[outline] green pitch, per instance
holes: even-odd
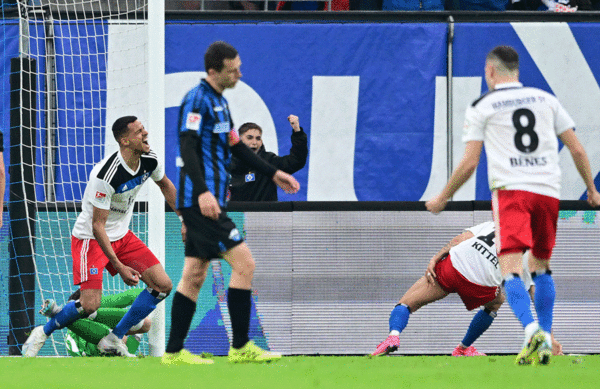
[[[10,389],[24,388],[67,389],[72,388],[87,389],[155,388],[159,389],[212,388],[225,389],[232,388],[247,389],[316,388],[339,389],[368,388],[468,389],[559,388],[597,388],[600,375],[600,355],[587,356],[568,356],[554,357],[549,366],[514,366],[514,356],[465,357],[461,358],[438,356],[393,356],[370,359],[365,357],[305,357],[284,357],[281,361],[269,364],[232,365],[223,357],[215,358],[215,364],[208,366],[184,366],[166,367],[161,365],[158,358],[125,359],[121,358],[43,358],[27,359],[12,357],[0,358],[0,387]]]

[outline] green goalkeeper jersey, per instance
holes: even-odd
[[[68,330],[65,339],[65,346],[69,354],[74,357],[87,357],[102,356],[96,345],[85,340],[70,330]],[[127,342],[128,351],[133,354],[138,350],[140,342],[136,335],[128,337]]]
[[[143,289],[130,289],[119,294],[102,296],[101,304],[96,316],[96,320],[86,319],[80,319],[68,327],[67,333],[65,339],[65,346],[68,352],[72,356],[102,356],[96,345],[97,341],[110,332],[111,329],[117,324],[127,311],[124,308],[132,304],[135,299]],[[135,354],[139,346],[141,337],[133,336],[128,336],[126,344],[130,353]],[[96,339],[96,343],[87,340],[78,334],[89,335],[93,335]]]

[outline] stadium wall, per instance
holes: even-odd
[[[422,203],[380,202],[288,202],[275,204],[233,205],[230,215],[244,234],[256,260],[251,336],[260,345],[289,354],[367,354],[388,334],[388,314],[402,295],[423,273],[431,256],[463,229],[490,219],[489,202],[454,202],[440,216],[425,212]],[[552,266],[557,287],[554,332],[567,353],[600,353],[600,273],[596,259],[600,237],[600,215],[598,211],[583,210],[577,202],[563,202],[558,227],[558,235]],[[448,354],[462,338],[474,313],[466,311],[457,295],[451,296],[422,309],[412,316],[402,338],[401,352],[408,354]],[[212,265],[201,293],[186,347],[195,352],[206,351],[219,355],[226,355],[230,333],[223,290],[227,286],[231,270],[225,262],[219,260],[220,266]],[[522,329],[506,304],[492,326],[475,345],[485,353],[517,353],[521,346]],[[178,283],[182,272],[184,253],[179,231],[180,221],[173,212],[166,212],[166,269],[174,284]],[[0,260],[0,312],[0,355],[7,355],[8,316],[7,291],[8,260]],[[40,270],[54,275],[40,279],[43,289],[62,289],[67,296],[72,290],[69,266],[38,261],[38,266],[56,266],[50,271]],[[38,233],[47,234],[66,229],[65,238],[54,241],[54,249],[69,252],[68,223],[58,214],[56,223],[38,226]],[[8,229],[5,223],[0,229],[0,258],[8,257]],[[39,355],[65,354],[65,350],[55,350],[49,342]],[[45,318],[36,313],[36,325],[45,324]],[[166,299],[166,311],[170,312],[172,299]],[[36,307],[41,305],[40,294],[36,293]],[[167,315],[166,334],[170,329],[170,315]]]
[[[454,203],[449,210],[437,216],[424,211],[422,203],[310,203],[294,202],[279,205],[279,209],[260,205],[248,212],[231,212],[238,226],[243,231],[256,262],[252,336],[272,349],[289,354],[368,354],[387,336],[389,314],[403,293],[423,274],[431,256],[465,228],[492,219],[488,203]],[[552,268],[557,287],[554,327],[555,336],[563,344],[565,353],[600,353],[600,325],[597,319],[600,312],[600,278],[595,257],[600,236],[600,220],[598,211],[574,210],[561,210]],[[400,354],[449,354],[462,339],[476,310],[468,313],[457,294],[425,307],[413,314],[401,338]],[[221,321],[218,292],[214,289],[212,268],[204,288],[186,347],[196,351],[210,351],[221,355],[227,350],[226,317]],[[476,346],[485,353],[517,353],[522,346],[522,328],[506,304],[501,309],[491,328],[478,340]],[[183,251],[176,217],[170,212],[167,221],[167,271],[176,284],[181,274]],[[167,313],[171,309],[167,300]]]
[[[462,154],[461,130],[464,107],[487,89],[482,79],[484,55],[497,44],[513,44],[521,54],[523,82],[556,94],[577,122],[577,133],[588,149],[598,187],[600,183],[600,120],[595,113],[600,102],[600,49],[598,20],[551,16],[545,21],[496,19],[464,20],[451,24],[443,17],[400,22],[385,20],[278,21],[260,20],[168,20],[166,28],[166,125],[167,175],[174,178],[175,117],[180,98],[201,77],[203,51],[215,39],[228,40],[241,51],[243,81],[227,94],[236,124],[254,120],[264,126],[266,147],[285,155],[290,147],[288,114],[297,114],[311,142],[307,167],[296,174],[303,188],[297,196],[280,193],[280,200],[294,201],[275,207],[276,212],[259,209],[231,214],[242,229],[258,262],[252,327],[254,339],[289,354],[360,354],[369,352],[387,332],[387,315],[405,289],[421,275],[430,256],[463,228],[491,217],[488,210],[455,209],[435,217],[422,211],[422,201],[439,190]],[[597,213],[576,208],[562,211],[554,263],[558,292],[555,331],[566,352],[599,353],[599,268],[594,260],[599,235]],[[448,353],[462,337],[471,317],[456,298],[451,297],[412,316],[403,339],[403,353]],[[221,355],[228,333],[223,295],[218,285],[228,285],[229,268],[212,266],[200,300],[188,347]],[[520,328],[505,306],[494,324],[477,344],[484,352],[518,352]],[[70,137],[83,130],[93,138],[105,138],[105,145],[88,154],[98,159],[117,147],[105,129],[119,113],[97,106],[90,108],[95,124],[89,131],[84,125],[62,131]],[[6,355],[8,244],[8,213],[0,233],[0,355]],[[177,217],[167,214],[167,270],[176,285],[180,277],[183,255]],[[455,200],[489,200],[484,157],[475,177],[456,195]],[[579,200],[585,192],[569,156],[563,157],[563,200]],[[17,53],[16,24],[2,20],[0,28],[5,39],[2,64]],[[58,247],[68,251],[70,226],[59,217],[55,225],[38,227],[38,232],[63,230]],[[94,65],[97,70],[128,59],[107,48],[118,43],[108,42],[107,47],[92,45],[87,50],[107,50],[108,60]],[[8,99],[0,97],[2,128],[8,128]],[[96,81],[108,92],[118,90],[119,78]],[[60,285],[71,271],[66,267],[54,270],[61,280],[40,280]],[[315,201],[356,201],[343,210]],[[112,107],[129,105],[123,96],[110,95]],[[79,30],[62,28],[54,32],[60,39]],[[452,65],[450,100],[447,88],[449,61]],[[391,208],[378,201],[407,201]],[[118,23],[87,28],[118,29]],[[78,83],[61,79],[76,91]],[[0,82],[8,84],[8,74],[3,72]],[[447,121],[447,108],[452,108],[452,122]],[[11,151],[5,143],[6,162]],[[454,54],[447,57],[450,43]],[[453,41],[447,38],[453,27]],[[127,78],[140,75],[120,74]]]

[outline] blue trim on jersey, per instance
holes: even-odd
[[[220,177],[219,184],[219,195],[218,199],[220,206],[225,206],[227,203],[227,187],[229,179],[229,175],[227,171],[222,167],[224,166],[219,166],[219,173]],[[228,166],[230,161],[228,161],[223,148],[219,148],[217,151],[218,158],[226,162],[226,166]],[[227,134],[229,133],[224,133],[219,135],[222,138],[224,138],[224,142],[228,143]]]
[[[144,175],[138,176],[128,181],[121,185],[115,190],[115,194],[122,193],[131,190],[144,183],[150,175],[152,173],[145,173]]]
[[[198,133],[198,144],[197,154],[203,170],[206,187],[215,197],[221,206],[227,206],[227,193],[229,178],[229,166],[231,159],[231,154],[228,142],[228,135],[232,125],[227,100],[213,89],[206,81],[202,80],[200,84],[188,92],[181,104],[178,128],[179,133],[190,131],[186,126],[188,112],[196,112],[202,116]],[[185,206],[192,206],[197,204],[192,180],[179,168],[180,178],[177,183],[183,185],[183,188],[178,188],[178,206],[182,206],[179,202],[183,202]],[[180,158],[180,150],[177,154]]]
[[[185,198],[184,202],[183,207],[191,207],[193,204],[192,197],[193,199],[193,184],[191,178],[187,175],[185,178],[185,182],[184,191],[185,189],[184,198]]]

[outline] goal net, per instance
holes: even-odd
[[[37,311],[45,299],[52,299],[62,306],[74,290],[70,249],[72,227],[81,208],[81,201],[91,169],[105,156],[119,149],[112,135],[111,125],[119,116],[136,115],[155,137],[160,137],[162,125],[150,126],[152,106],[149,100],[149,67],[151,51],[148,35],[149,0],[15,0],[10,16],[3,12],[2,28],[4,33],[3,57],[10,57],[10,68],[3,62],[3,80],[10,78],[10,88],[3,84],[3,101],[11,99],[10,116],[2,115],[5,143],[5,157],[8,167],[6,199],[10,216],[5,215],[2,239],[7,241],[7,251],[1,257],[0,276],[10,278],[1,298],[9,303],[3,308],[9,318],[8,327],[2,328],[8,337],[7,344],[0,340],[0,355],[17,355],[29,331],[35,326],[43,324],[48,320]],[[164,198],[151,195],[153,189],[144,186],[137,201],[130,229],[147,244],[150,239],[147,225],[155,225],[148,215],[148,209],[162,209],[164,217]],[[64,330],[55,332],[38,355],[54,356],[67,355]],[[103,294],[115,294],[128,289],[119,276],[111,277],[105,270]],[[140,348],[142,354],[150,352],[146,336]],[[155,149],[159,155],[165,151]]]

